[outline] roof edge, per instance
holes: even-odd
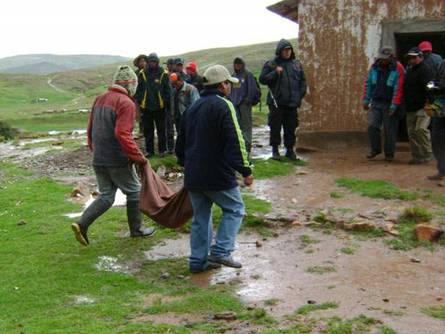
[[[300,2],[300,0],[283,0],[267,7],[267,9],[277,14],[294,22],[298,23],[298,6]]]

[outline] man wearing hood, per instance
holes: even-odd
[[[247,70],[245,62],[242,57],[236,57],[233,62],[234,70],[232,76],[237,78],[239,81],[239,85],[232,88],[229,98],[237,109],[240,122],[240,126],[245,140],[247,150],[250,156],[252,144],[252,106],[259,93],[255,78],[251,72]]]
[[[277,45],[275,58],[265,63],[259,78],[260,83],[269,86],[269,92],[267,98],[267,102],[269,109],[270,142],[273,152],[273,159],[280,160],[279,147],[281,143],[281,128],[283,128],[284,134],[284,144],[286,148],[286,157],[292,160],[296,160],[296,155],[294,151],[294,147],[296,143],[296,130],[299,124],[298,119],[298,109],[301,105],[302,100],[306,94],[307,88],[305,76],[301,63],[295,57],[294,49],[289,41],[282,39]]]
[[[135,98],[141,109],[141,115],[144,128],[144,133],[147,155],[148,158],[154,155],[154,130],[156,125],[158,141],[158,149],[161,156],[165,154],[166,150],[166,113],[170,108],[170,102],[171,90],[168,75],[159,64],[159,58],[155,52],[148,56],[148,64],[143,70],[139,71],[138,78],[139,83],[136,91]]]
[[[88,228],[96,219],[107,211],[114,203],[116,192],[118,188],[127,196],[127,217],[131,237],[151,236],[154,232],[153,228],[142,228],[143,219],[139,208],[140,186],[134,165],[144,166],[147,161],[134,140],[132,135],[136,109],[135,102],[131,96],[134,94],[138,83],[136,75],[128,65],[118,67],[113,80],[113,84],[106,92],[95,99],[89,119],[87,132],[89,149],[93,152],[93,166],[96,176],[100,194],[96,199],[85,211],[78,222],[72,224],[71,226],[76,238],[82,245],[87,246],[89,242],[87,235]]]

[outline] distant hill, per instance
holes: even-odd
[[[128,58],[119,56],[101,55],[64,55],[42,54],[32,54],[30,55],[21,55],[3,58],[0,58],[0,73],[20,73],[43,74],[48,74],[58,72],[90,68],[115,63],[128,61]]]
[[[274,55],[277,42],[268,42],[259,44],[233,47],[210,49],[195,51],[180,55],[174,55],[160,58],[163,64],[167,59],[179,57],[184,58],[186,62],[195,61],[198,63],[199,70],[202,74],[208,66],[215,64],[221,64],[227,66],[232,72],[232,63],[235,56],[242,56],[245,60],[249,69],[255,73],[260,71],[265,61],[272,58]],[[58,73],[53,76],[52,81],[56,86],[68,91],[77,92],[85,92],[100,86],[105,86],[109,84],[116,66],[117,65],[113,64],[83,70],[69,71]],[[291,43],[297,48],[297,39],[290,39]],[[127,64],[131,64],[131,60],[127,60]]]

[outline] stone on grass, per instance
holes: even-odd
[[[433,242],[439,240],[442,235],[443,235],[443,231],[440,229],[431,225],[427,224],[418,224],[415,229],[416,238],[420,241],[429,241]]]
[[[214,314],[213,318],[216,320],[221,320],[232,321],[237,319],[237,316],[235,312],[228,311],[230,312],[225,312]]]

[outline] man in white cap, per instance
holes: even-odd
[[[113,204],[118,187],[127,196],[127,217],[131,237],[151,236],[154,232],[154,228],[142,228],[143,219],[139,207],[140,183],[135,170],[135,164],[143,166],[148,162],[134,140],[132,135],[136,112],[136,106],[133,97],[138,83],[137,76],[128,65],[118,67],[113,79],[113,85],[103,94],[97,97],[93,105],[88,124],[88,145],[93,154],[93,166],[96,176],[100,194],[97,198],[85,211],[78,222],[72,224],[72,229],[77,240],[83,245],[87,246],[89,242],[87,235],[88,228],[96,219],[107,211]]]
[[[232,77],[227,69],[221,65],[216,65],[208,68],[204,74],[204,89],[201,94],[201,98],[197,101],[184,113],[181,124],[181,128],[176,147],[176,152],[179,164],[185,167],[185,187],[189,192],[194,214],[191,230],[191,255],[189,261],[190,271],[195,273],[217,268],[223,265],[236,268],[243,266],[238,262],[234,261],[231,255],[234,249],[236,236],[238,232],[245,213],[245,209],[235,172],[239,172],[244,178],[244,184],[250,186],[253,182],[252,171],[249,164],[247,151],[234,106],[226,97],[230,94],[232,84],[237,83],[238,79]],[[212,215],[212,204],[219,206],[223,213],[213,246]]]

